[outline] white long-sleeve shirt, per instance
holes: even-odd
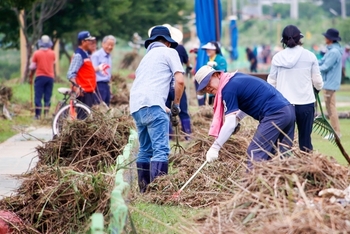
[[[309,104],[315,102],[315,98],[313,90],[313,87],[320,91],[323,86],[323,82],[317,59],[315,55],[301,46],[297,46],[293,48],[286,48],[275,55],[272,60],[270,72],[267,81],[269,83],[282,93],[285,98],[291,103],[297,105]]]

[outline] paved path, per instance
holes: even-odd
[[[26,172],[36,165],[38,160],[37,155],[35,148],[43,143],[52,139],[52,132],[51,128],[47,127],[41,127],[39,128],[32,128],[27,130],[26,133],[16,135],[4,142],[0,144],[0,198],[11,195],[15,189],[19,186],[21,182],[16,176]]]

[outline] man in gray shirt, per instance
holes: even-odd
[[[179,44],[171,38],[169,30],[163,26],[157,26],[152,29],[150,38],[145,41],[146,54],[141,61],[136,71],[136,77],[130,91],[130,112],[133,117],[137,127],[140,146],[136,162],[138,170],[138,181],[141,192],[145,192],[148,184],[158,176],[168,173],[168,156],[170,151],[168,131],[169,127],[169,111],[165,104],[173,77],[175,81],[175,96],[171,111],[173,117],[180,113],[179,104],[184,88],[184,70],[177,52],[174,48]]]

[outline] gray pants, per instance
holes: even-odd
[[[293,145],[294,134],[295,126],[295,111],[293,105],[288,105],[271,115],[265,117],[261,119],[257,129],[251,142],[247,150],[247,153],[249,157],[248,162],[248,168],[251,168],[251,160],[258,161],[267,160],[271,159],[269,154],[274,154],[276,151],[278,142],[283,143],[279,147],[280,152],[284,152]]]

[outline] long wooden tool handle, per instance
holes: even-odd
[[[337,134],[334,134],[335,140],[335,141],[343,156],[344,156],[350,166],[350,159],[348,155],[342,145],[340,141],[340,139]]]
[[[193,179],[202,169],[206,164],[207,162],[206,160],[201,166],[192,176],[181,188],[179,191],[179,192],[183,190]]]

